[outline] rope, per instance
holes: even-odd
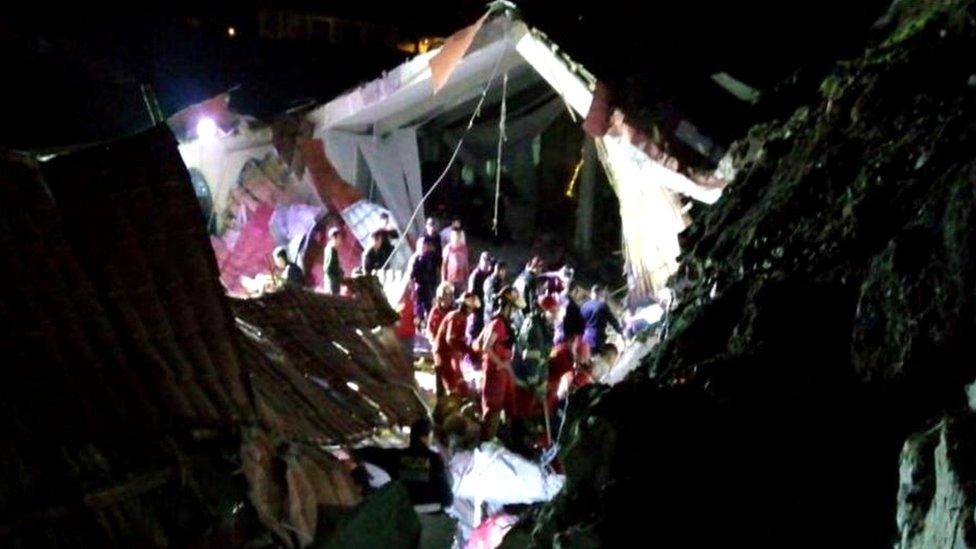
[[[493,225],[493,231],[496,237],[498,234],[499,203],[500,197],[500,186],[502,167],[502,160],[503,144],[505,140],[506,117],[507,105],[507,92],[508,72],[506,71],[503,76],[502,93],[501,108],[499,124],[499,135],[497,147],[496,172]]]
[[[496,62],[489,78],[482,90],[480,98],[471,117],[454,150],[445,168],[429,189],[423,196],[403,229],[405,233],[413,223],[426,201],[443,180],[456,160],[465,137],[469,133],[480,114],[484,102],[497,74],[498,69],[508,53],[508,43]],[[390,262],[407,239],[401,237],[380,270],[386,270]]]

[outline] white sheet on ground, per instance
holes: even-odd
[[[498,505],[541,502],[550,500],[563,486],[564,476],[548,472],[541,466],[517,455],[500,446],[484,444],[473,452],[465,473],[455,481],[455,498],[477,500]]]

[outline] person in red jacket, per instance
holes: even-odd
[[[454,299],[454,286],[450,283],[446,281],[441,283],[437,290],[434,306],[430,313],[425,334],[431,346],[433,346],[438,332],[439,327],[442,322],[444,317],[452,310]]]
[[[478,347],[482,354],[482,364],[485,375],[482,393],[482,409],[483,419],[482,434],[485,439],[490,439],[495,436],[500,425],[503,413],[506,420],[511,420],[515,415],[515,378],[512,366],[513,351],[516,335],[511,324],[512,315],[526,306],[518,292],[510,286],[506,286],[497,294],[492,317],[482,331],[478,339]]]
[[[432,347],[436,379],[436,394],[439,399],[446,393],[467,397],[468,391],[461,370],[461,362],[464,356],[473,353],[467,342],[466,331],[468,316],[481,307],[478,297],[473,292],[467,292],[462,296],[458,308],[447,313],[440,322]]]
[[[561,342],[552,349],[549,360],[547,379],[546,411],[552,419],[559,397],[560,384],[566,374],[571,374],[577,369],[578,365],[589,361],[588,351],[584,343],[578,338],[574,340]]]
[[[412,293],[408,289],[404,294],[397,306],[397,312],[401,318],[395,326],[395,333],[402,346],[409,361],[413,364],[414,354],[414,347],[416,332],[416,327],[414,313],[414,305],[412,297]]]

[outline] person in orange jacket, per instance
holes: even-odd
[[[503,414],[506,420],[511,420],[515,415],[515,378],[512,365],[513,351],[516,335],[511,323],[511,318],[514,313],[524,308],[525,304],[518,291],[507,285],[496,296],[492,316],[478,338],[478,349],[482,354],[482,364],[485,375],[482,393],[482,409],[483,419],[482,434],[485,439],[493,438],[497,433]]]
[[[459,306],[446,314],[440,322],[432,346],[436,380],[436,394],[439,399],[446,393],[461,396],[467,396],[468,392],[461,370],[461,362],[464,356],[474,354],[467,342],[466,331],[468,317],[480,308],[480,302],[477,296],[472,292],[466,292],[459,301]]]

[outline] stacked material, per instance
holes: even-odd
[[[273,423],[260,407],[262,379],[293,379],[294,372],[274,370],[275,363],[257,361],[244,349],[224,292],[190,180],[167,129],[159,128],[121,141],[83,149],[39,163],[30,156],[0,151],[0,269],[4,274],[0,295],[0,318],[7,330],[0,332],[0,423],[0,545],[14,547],[199,546],[259,544],[309,545],[317,533],[328,532],[323,510],[355,506],[360,496],[336,459],[307,441],[334,438],[345,443],[349,435],[379,423],[360,420],[362,429],[328,429],[296,418],[353,415],[322,404],[322,398],[292,403]],[[342,314],[321,312],[314,319],[326,323],[342,319],[372,327],[392,323],[367,294],[357,312],[358,298],[346,300]],[[316,371],[334,385],[345,385],[345,374],[375,395],[375,386],[346,359]],[[391,398],[376,398],[387,418],[404,418],[411,409],[404,394],[391,391]],[[274,328],[301,336],[301,344],[316,349],[312,330],[291,329],[282,318]],[[400,372],[403,365],[382,356],[374,364]],[[316,355],[328,364],[332,355]]]
[[[233,300],[232,305],[253,368],[252,379],[262,419],[294,438],[333,443],[359,438],[388,423],[407,424],[425,411],[417,395],[410,366],[395,339],[381,335],[395,317],[374,278],[359,278],[346,281],[356,295],[352,299],[301,291],[284,291],[251,300]]]

